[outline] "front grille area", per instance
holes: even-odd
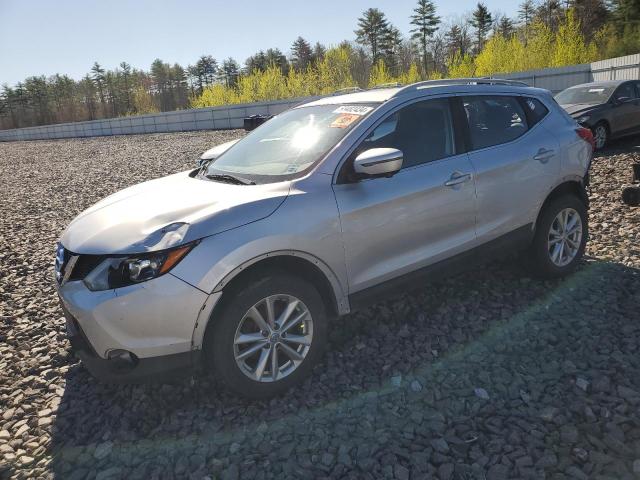
[[[61,284],[65,281],[82,280],[98,265],[104,260],[105,256],[101,255],[77,255],[64,248],[61,244],[58,244],[56,252],[55,267],[56,281]],[[66,270],[71,269],[70,272]]]
[[[105,259],[105,256],[99,255],[79,255],[77,260],[71,273],[70,272],[69,280],[82,280],[96,267]]]

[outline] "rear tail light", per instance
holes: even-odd
[[[595,141],[592,133],[590,129],[584,127],[580,127],[576,129],[576,132],[580,138],[587,142],[591,145],[592,149],[595,149]]]

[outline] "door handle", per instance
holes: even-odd
[[[547,149],[541,148],[536,155],[534,155],[533,159],[542,163],[547,163],[549,159],[555,155],[555,153],[553,149]]]
[[[443,184],[448,187],[453,186],[464,183],[470,180],[471,178],[471,174],[469,173],[454,172],[450,177],[450,179]]]

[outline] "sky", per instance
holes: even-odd
[[[192,64],[203,54],[209,54],[220,60],[232,56],[242,65],[246,58],[262,48],[278,47],[288,56],[291,44],[300,34],[312,43],[319,41],[326,45],[335,45],[345,39],[354,39],[357,19],[366,8],[375,7],[381,9],[392,23],[406,36],[410,30],[409,17],[418,0],[323,0],[310,2],[302,0],[7,0],[0,0],[0,84],[14,85],[28,76],[61,73],[79,79],[87,73],[95,60],[108,69],[114,69],[123,60],[136,68],[147,69],[155,58],[185,66]],[[477,0],[435,0],[437,11],[444,21],[458,18],[474,9]],[[484,0],[491,12],[515,16],[518,2],[514,0]]]

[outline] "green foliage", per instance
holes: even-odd
[[[436,15],[436,8],[434,4],[431,0],[418,0],[418,4],[410,18],[413,27],[410,31],[412,40],[416,41],[419,45],[422,61],[422,66],[425,73],[428,69],[429,43],[431,38],[437,30],[440,21],[440,17]]]
[[[412,12],[407,12],[411,26],[408,41],[388,20],[384,13],[376,8],[368,8],[357,21],[354,42],[344,41],[329,50],[318,41],[313,45],[301,36],[292,43],[289,58],[277,48],[265,48],[246,59],[243,70],[235,59],[228,58],[220,63],[210,55],[202,55],[195,63],[185,68],[156,59],[147,71],[134,69],[124,61],[114,69],[107,69],[96,62],[82,79],[74,80],[65,75],[30,77],[13,86],[3,85],[0,91],[0,128],[11,128],[121,116],[194,107],[201,107],[327,94],[346,87],[366,87],[395,82],[406,84],[429,78],[482,76],[568,65],[640,52],[640,0],[521,0],[517,20],[501,15],[495,19],[482,1],[470,12],[445,28],[441,28],[434,0],[415,0],[416,5]]]

